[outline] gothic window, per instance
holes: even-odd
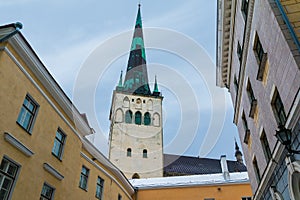
[[[122,109],[117,109],[116,111],[115,118],[115,122],[123,122],[123,113]]]
[[[145,148],[143,151],[143,158],[147,158],[148,157],[147,152],[147,150]]]
[[[153,104],[152,100],[148,100],[147,103],[147,109],[149,110],[153,110]]]
[[[153,125],[156,126],[160,126],[160,115],[157,113],[156,112],[153,116]]]
[[[146,112],[144,115],[144,125],[150,125],[151,123],[151,116],[149,112]]]
[[[131,110],[127,110],[125,114],[125,122],[128,123],[132,123],[132,111]]]
[[[140,177],[138,173],[134,173],[132,177],[132,179],[139,179]]]
[[[127,151],[127,157],[131,157],[132,153],[132,149],[130,148],[128,148]]]
[[[130,102],[128,97],[125,97],[123,100],[123,107],[128,108],[130,106]]]
[[[136,107],[137,109],[141,109],[142,107],[142,102],[140,98],[139,97],[136,101]]]
[[[137,111],[135,114],[135,124],[141,125],[141,112]]]

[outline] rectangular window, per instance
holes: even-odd
[[[242,0],[241,10],[244,18],[246,21],[248,13],[248,8],[249,0]]]
[[[242,58],[242,49],[240,44],[238,41],[237,50],[237,55],[240,62],[241,64]]]
[[[253,162],[253,166],[257,181],[260,182],[261,178],[260,176],[260,172],[258,167],[258,163],[257,162],[256,157],[254,157]]]
[[[58,129],[56,133],[56,134],[53,147],[52,150],[52,154],[58,158],[61,159],[62,155],[65,142],[66,135],[59,129]]]
[[[102,179],[102,178],[98,176],[96,188],[96,198],[101,199],[102,199],[103,190],[104,184],[104,179]]]
[[[263,150],[267,163],[270,161],[272,155],[271,152],[267,138],[264,129],[261,135],[260,139],[262,146]]]
[[[259,66],[262,60],[264,51],[262,47],[262,45],[258,37],[257,36],[256,41],[254,46],[254,50],[258,60],[258,61]]]
[[[251,84],[249,79],[248,78],[247,88],[247,92],[250,103],[250,106],[249,117],[253,118],[254,116],[255,110],[257,105],[257,101],[254,95],[254,92],[253,92]]]
[[[242,200],[251,200],[251,197],[242,197]]]
[[[267,53],[265,53],[260,40],[258,34],[256,33],[254,42],[254,46],[253,48],[255,56],[257,60],[258,66],[259,66],[257,76],[257,80],[261,81],[263,80],[263,76],[265,72],[266,65],[267,59]]]
[[[122,197],[119,193],[118,196],[118,200],[122,200]]]
[[[234,86],[237,93],[238,91],[238,82],[235,74],[234,79]]]
[[[29,133],[31,133],[33,126],[37,113],[39,105],[34,101],[32,97],[27,94],[23,103],[21,110],[17,119],[17,123],[22,127]]]
[[[54,188],[52,188],[52,187],[45,183],[44,183],[40,197],[40,200],[49,200],[53,199],[54,192]]]
[[[87,185],[89,173],[89,169],[88,169],[84,166],[82,166],[82,169],[80,177],[79,187],[85,190],[87,190]]]
[[[242,122],[245,130],[244,143],[248,144],[249,139],[250,135],[250,130],[249,130],[247,122],[244,111],[243,110],[242,117]]]
[[[286,115],[285,113],[283,104],[278,91],[276,88],[275,91],[273,98],[271,102],[271,105],[275,116],[276,122],[277,120],[278,125],[285,125],[286,119]]]
[[[5,158],[3,158],[1,162],[0,169],[0,199],[3,200],[7,200],[12,192],[14,184],[15,183],[17,174],[19,167],[15,164],[9,160]]]

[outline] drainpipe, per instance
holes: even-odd
[[[19,32],[20,28],[21,30],[23,26],[20,22],[17,22],[13,24],[15,28],[16,29],[12,32],[8,34],[1,38],[0,39],[0,43],[3,42],[8,39],[14,35]]]

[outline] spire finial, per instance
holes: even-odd
[[[243,156],[240,150],[239,151],[239,147],[237,143],[236,138],[234,138],[235,142],[235,148],[236,152],[235,150],[235,156],[237,160],[239,163],[243,163],[243,159],[242,156]]]

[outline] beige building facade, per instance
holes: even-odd
[[[0,187],[0,200],[39,199],[47,200],[60,199],[134,199],[134,189],[119,169],[117,168],[87,140],[86,136],[95,133],[87,122],[86,117],[79,112],[55,81],[19,30],[21,26],[20,24],[11,24],[0,27],[0,110]]]

